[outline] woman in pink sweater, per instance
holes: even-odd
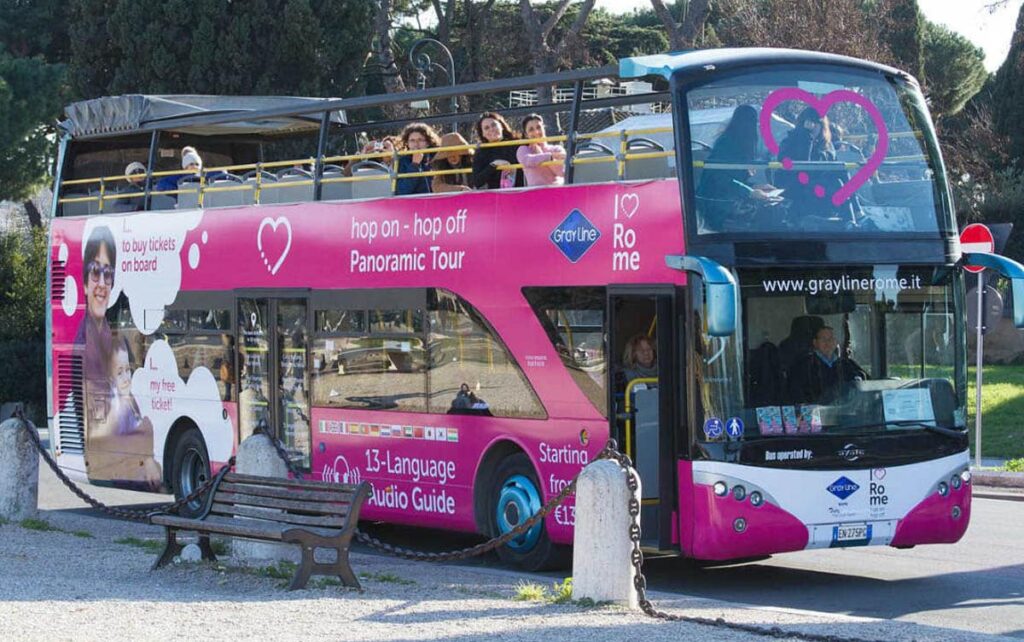
[[[518,147],[517,160],[522,165],[526,180],[527,186],[560,185],[564,183],[564,162],[566,155],[564,147],[539,141]],[[537,114],[528,114],[521,123],[526,139],[541,139],[546,137],[543,118]],[[558,161],[554,163],[545,164],[549,161]]]

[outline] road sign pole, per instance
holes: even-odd
[[[978,293],[977,297],[976,364],[976,440],[975,467],[981,467],[982,421],[982,412],[981,405],[983,350],[983,336],[982,329],[984,317],[983,300],[984,286],[980,272],[977,276],[978,283],[977,288]]]

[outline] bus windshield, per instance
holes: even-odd
[[[966,347],[963,323],[956,313],[955,298],[961,296],[956,269],[878,265],[871,267],[853,267],[795,271],[775,269],[742,270],[738,273],[745,326],[730,338],[703,336],[696,347],[700,360],[705,442],[768,438],[804,434],[809,438],[825,435],[891,434],[895,431],[959,431],[965,428]]]
[[[726,77],[686,92],[693,186],[697,234],[810,232],[863,234],[880,233],[933,233],[953,229],[933,130],[919,89],[902,80],[847,70],[793,69],[761,71]]]

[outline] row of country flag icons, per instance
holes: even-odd
[[[389,438],[399,438],[458,443],[459,438],[458,428],[444,427],[376,424],[356,422],[349,422],[330,420],[319,420],[320,434],[359,435]]]

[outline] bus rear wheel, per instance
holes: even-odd
[[[538,511],[543,504],[543,500],[536,474],[526,454],[519,453],[502,459],[493,476],[490,494],[491,500],[488,519],[492,536],[499,536],[509,532]],[[564,567],[569,559],[568,548],[554,544],[549,538],[543,520],[496,551],[502,561],[530,571],[544,570]]]
[[[201,434],[196,428],[190,428],[180,436],[175,445],[172,457],[171,481],[176,501],[185,498],[211,478],[211,470],[208,452]],[[193,517],[199,514],[203,505],[203,498],[200,497],[182,506],[178,514],[187,517]]]

